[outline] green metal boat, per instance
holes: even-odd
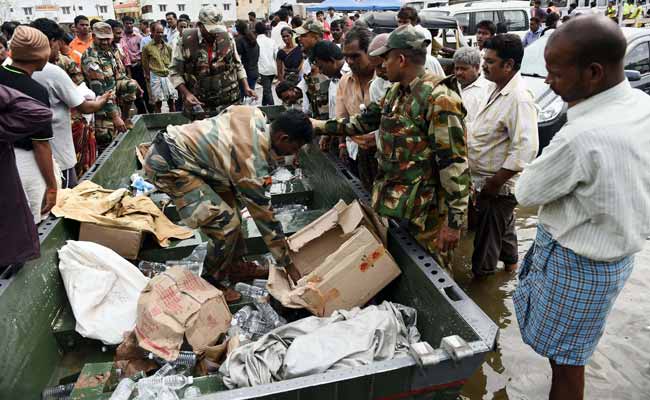
[[[417,244],[410,235],[395,222],[391,222],[388,247],[403,273],[377,296],[381,300],[386,299],[416,308],[418,312],[418,326],[423,339],[434,348],[439,348],[444,338],[456,335],[464,340],[468,346],[461,352],[456,352],[453,347],[435,351],[436,357],[421,357],[403,356],[361,367],[318,374],[255,387],[228,390],[214,377],[197,379],[197,384],[203,391],[203,399],[455,399],[465,381],[480,367],[487,353],[495,348],[498,332],[496,325]],[[28,263],[15,276],[0,282],[0,399],[38,399],[45,387],[65,383],[75,383],[74,377],[86,366],[112,361],[113,353],[98,342],[84,339],[74,332],[75,323],[59,273],[57,251],[69,240],[77,240],[80,223],[51,217],[39,226],[41,257]],[[369,198],[358,181],[342,165],[314,148],[300,155],[301,164],[308,187],[300,186],[293,195],[283,200],[274,196],[274,202],[308,202],[311,210],[327,210],[341,198],[348,202],[357,199],[368,203]],[[114,189],[128,185],[129,176],[139,168],[135,154],[135,145],[151,140],[155,133],[169,125],[182,124],[188,121],[179,113],[136,116],[134,128],[115,141],[84,177],[106,188]],[[177,259],[188,254],[201,239],[198,233],[194,238],[173,243],[171,248],[162,250],[146,242],[139,256],[148,260]],[[285,225],[290,232],[292,225],[307,223],[319,213],[311,211],[297,221],[285,220]],[[263,242],[256,239],[254,232],[245,232],[249,240],[247,247],[264,252]],[[278,108],[265,108],[270,120]],[[110,399],[110,393],[103,393],[90,398]]]

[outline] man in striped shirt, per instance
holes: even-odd
[[[559,27],[549,39],[544,53],[548,74],[546,80],[552,90],[568,103],[567,121],[538,159],[528,166],[517,183],[515,192],[518,202],[526,206],[541,206],[535,242],[522,263],[518,286],[513,298],[523,340],[538,353],[550,360],[553,374],[550,399],[575,400],[584,397],[584,366],[592,355],[603,332],[607,316],[632,270],[634,254],[643,247],[650,232],[650,96],[631,87],[624,74],[624,60],[627,42],[619,27],[605,16],[593,15],[573,19]]]

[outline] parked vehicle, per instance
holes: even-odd
[[[456,399],[464,382],[481,366],[487,353],[495,349],[498,330],[496,325],[456,284],[416,242],[405,229],[393,222],[388,231],[388,248],[403,273],[377,296],[380,301],[386,299],[417,308],[417,323],[422,339],[437,349],[431,353],[426,346],[414,346],[412,352],[431,356],[419,358],[404,355],[393,359],[358,367],[333,371],[247,388],[227,390],[217,375],[196,378],[194,382],[206,400],[242,399],[386,399]],[[78,240],[79,222],[49,217],[38,228],[42,256],[27,263],[15,277],[0,281],[0,362],[4,369],[0,377],[0,398],[25,400],[40,399],[43,387],[76,382],[76,375],[85,363],[113,361],[111,348],[102,350],[101,342],[82,339],[75,331],[75,320],[70,308],[58,269],[57,251],[69,240]],[[134,149],[137,144],[152,140],[156,132],[169,126],[188,122],[180,113],[139,115],[134,118],[134,128],[114,141],[84,177],[111,190],[129,186],[129,176],[139,167]],[[370,199],[358,180],[351,175],[339,161],[328,158],[317,149],[312,149],[301,161],[301,167],[313,191],[310,202],[311,210],[330,209],[340,198],[348,202],[357,199],[367,203]],[[201,240],[199,233],[195,238],[172,242],[170,248],[161,249],[146,241],[138,256],[143,260],[161,262],[161,254],[179,259],[186,257]],[[90,400],[107,399],[111,394],[90,392],[82,398]],[[457,335],[469,345],[456,352],[455,341],[453,335]],[[281,107],[262,107],[271,120]],[[230,306],[232,313],[247,304],[246,300]],[[92,384],[91,378],[83,386]],[[254,251],[246,244],[248,252]]]
[[[566,113],[567,105],[560,97],[553,92],[545,81],[547,73],[544,57],[544,49],[550,36],[545,35],[526,48],[520,71],[524,78],[529,88],[533,91],[535,99],[540,109],[538,125],[540,141],[540,152],[567,121]],[[640,28],[621,28],[628,42],[625,62],[626,75],[632,86],[650,94],[650,29]]]
[[[527,1],[478,1],[464,3],[454,4],[447,7],[427,8],[422,10],[421,15],[424,16],[431,12],[437,13],[444,12],[457,20],[467,41],[472,45],[475,41],[476,30],[476,26],[480,21],[489,20],[496,24],[501,22],[507,25],[509,33],[513,33],[523,37],[529,29],[530,11],[530,3]]]
[[[411,7],[419,11],[426,9],[444,7],[449,5],[449,0],[435,0],[433,1],[408,1],[403,5],[406,6]]]

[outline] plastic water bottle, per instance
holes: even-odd
[[[169,363],[167,363],[159,369],[153,376],[156,377],[163,377],[168,375],[174,370],[174,366]]]
[[[166,387],[163,387],[157,394],[156,400],[179,400],[179,398],[175,391],[172,390]]]
[[[282,325],[286,324],[286,321],[281,317],[279,315],[267,301],[261,301],[258,297],[255,301],[255,306],[259,311],[264,320],[270,324],[274,329]]]
[[[177,390],[187,385],[191,385],[193,382],[193,377],[189,377],[181,375],[172,375],[168,376],[154,376],[140,380],[138,383],[138,390],[145,391],[150,388],[165,387],[173,390]]]
[[[254,297],[267,296],[268,292],[264,289],[258,287],[252,286],[242,282],[240,282],[235,284],[235,290],[242,294],[242,295],[250,297]]]
[[[241,328],[250,318],[254,310],[251,306],[245,306],[236,312],[233,316],[233,322],[236,322]]]
[[[266,287],[268,280],[264,279],[254,279],[252,285],[259,288],[266,290]]]
[[[55,399],[64,397],[70,394],[74,388],[74,383],[63,385],[59,385],[47,388],[43,390],[41,398],[44,400]]]
[[[196,364],[197,360],[196,356],[193,352],[189,351],[180,351],[178,357],[174,360],[169,362],[158,356],[152,353],[150,353],[146,356],[150,359],[156,361],[159,365],[163,365],[167,363],[170,363],[174,368],[178,368],[180,366],[185,366],[189,368],[193,368]]]
[[[202,394],[200,389],[196,386],[191,386],[187,388],[186,388],[184,392],[183,399],[196,398],[200,396]]]
[[[252,339],[254,340],[262,336],[274,328],[269,324],[267,324],[262,316],[259,312],[255,312],[248,321],[246,325],[246,331],[250,334]]]
[[[128,400],[135,387],[136,383],[132,380],[128,378],[124,378],[126,379],[121,380],[111,395],[110,400]]]

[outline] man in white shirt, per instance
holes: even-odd
[[[416,10],[411,7],[407,6],[400,9],[397,15],[397,20],[398,26],[410,24],[418,31],[422,33],[427,40],[431,43],[432,42],[432,36],[430,31],[419,24],[419,18]],[[431,57],[432,49],[431,44],[429,44],[427,48],[427,55]],[[431,71],[435,73],[437,71]]]
[[[624,74],[624,60],[627,43],[618,26],[602,15],[583,15],[560,26],[548,40],[545,57],[548,74],[546,79],[553,91],[569,104],[566,123],[537,160],[528,166],[517,183],[515,193],[519,203],[525,206],[540,206],[536,240],[522,262],[518,285],[513,298],[523,341],[551,362],[552,371],[551,399],[582,399],[584,395],[584,366],[590,359],[603,333],[607,316],[632,270],[634,254],[641,250],[650,233],[650,97],[640,90],[632,89]]]
[[[454,73],[461,87],[462,100],[467,112],[465,123],[468,130],[468,134],[471,134],[470,129],[472,123],[477,114],[482,103],[486,96],[486,92],[489,82],[483,78],[480,74],[481,55],[477,48],[464,46],[455,51],[453,58],[454,64]]]
[[[279,50],[285,47],[284,40],[283,42],[281,32],[283,28],[287,27],[291,28],[288,22],[289,15],[287,10],[285,8],[281,8],[276,14],[277,17],[278,15],[279,21],[276,26],[272,28],[271,33],[271,38],[276,44]]]
[[[470,227],[476,231],[472,261],[472,270],[476,279],[495,273],[498,261],[504,262],[506,271],[516,270],[518,258],[517,239],[514,223],[514,210],[517,204],[513,191],[518,174],[523,170],[525,165],[534,159],[538,151],[537,107],[533,96],[519,72],[524,51],[521,39],[515,34],[505,34],[492,37],[484,43],[484,55],[483,74],[490,84],[472,123],[468,139],[468,157],[474,193],[470,211]]]
[[[272,91],[272,84],[274,79],[277,74],[277,70],[276,57],[278,50],[276,43],[270,38],[265,35],[267,30],[265,24],[261,22],[257,22],[255,25],[255,31],[257,36],[256,40],[259,47],[258,69],[263,90],[262,101],[262,106],[270,105],[274,105],[274,101]]]
[[[54,136],[51,142],[52,153],[63,175],[62,188],[71,188],[77,185],[75,166],[77,161],[72,132],[72,127],[70,115],[70,108],[76,108],[84,114],[98,112],[107,102],[111,93],[106,93],[92,101],[85,99],[66,72],[59,67],[53,64],[59,58],[59,41],[63,39],[64,32],[56,22],[45,18],[38,18],[31,25],[45,34],[50,42],[50,54],[49,61],[42,70],[33,73],[31,77],[47,89],[51,108],[53,113],[52,124],[52,129]]]
[[[166,41],[170,44],[175,43],[177,35],[179,37],[179,32],[177,29],[177,23],[178,21],[176,13],[172,12],[168,12],[166,15],[167,26],[166,37]]]

